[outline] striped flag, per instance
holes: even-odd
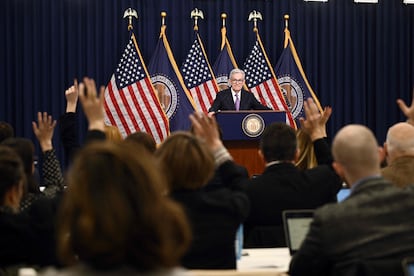
[[[293,42],[290,35],[290,32],[286,26],[285,31],[285,36],[284,49],[274,69],[276,73],[280,87],[293,117],[296,121],[297,125],[299,117],[304,117],[304,100],[310,97],[313,99],[321,113],[323,111],[319,101],[316,95],[313,91],[308,81],[298,56]]]
[[[220,53],[215,62],[213,66],[213,71],[216,77],[216,81],[219,87],[220,91],[229,88],[228,78],[229,72],[233,69],[238,67],[234,57],[232,51],[231,47],[226,35],[226,28],[224,25],[221,29],[221,34],[222,38],[221,49]]]
[[[189,130],[191,126],[189,115],[193,113],[196,108],[193,100],[188,90],[185,85],[181,74],[177,65],[169,44],[165,32],[166,27],[164,24],[161,28],[161,32],[159,40],[152,58],[149,63],[148,69],[151,76],[152,83],[156,90],[162,106],[169,120],[170,131],[185,130]]]
[[[197,31],[195,31],[195,39],[181,69],[185,84],[190,91],[198,110],[205,112],[207,112],[216,96],[216,95],[219,90],[212,70],[205,52],[203,44]]]
[[[139,131],[150,133],[158,144],[162,141],[169,135],[168,124],[168,119],[164,112],[156,95],[137,44],[134,34],[131,31],[131,37],[126,47],[116,70],[106,88],[104,97],[105,117],[105,124],[117,126],[124,137],[134,132]]]
[[[277,81],[274,72],[268,59],[258,32],[256,31],[257,39],[249,55],[244,64],[244,70],[246,74],[246,84],[249,89],[262,104],[272,108],[273,110],[286,112],[286,123],[296,129],[296,125],[287,105]]]

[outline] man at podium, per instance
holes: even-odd
[[[233,110],[237,111],[242,110],[270,110],[272,109],[261,104],[255,97],[252,93],[243,89],[245,81],[245,71],[236,68],[231,71],[229,75],[229,82],[230,88],[229,88],[218,93],[212,105],[209,110],[209,112],[216,112],[224,110]]]

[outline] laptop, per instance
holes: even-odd
[[[300,247],[309,230],[310,225],[311,221],[312,223],[314,210],[312,209],[306,209],[302,210],[286,210],[282,212],[284,229],[286,241],[290,254],[292,255],[296,253]]]
[[[414,276],[414,257],[408,257],[403,259],[402,263],[404,274],[406,276]]]

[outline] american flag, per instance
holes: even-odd
[[[117,68],[106,88],[104,100],[105,114],[105,123],[111,125],[117,126],[124,137],[134,132],[139,131],[145,132],[152,135],[157,143],[162,141],[169,135],[168,126],[168,119],[165,114],[156,95],[138,47],[134,34],[132,32],[131,37],[128,43],[121,58]]]
[[[198,109],[207,112],[216,96],[216,95],[219,90],[212,71],[201,40],[197,31],[196,33],[196,38],[181,69],[185,84],[190,91],[196,105]]]
[[[257,32],[257,39],[250,54],[249,55],[244,64],[245,77],[247,86],[250,90],[261,103],[277,111],[286,111],[286,122],[293,127],[297,128],[279,86],[276,78],[261,42],[259,34]]]

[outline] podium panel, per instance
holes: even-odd
[[[261,174],[263,171],[265,166],[264,162],[258,153],[260,137],[265,127],[274,122],[286,122],[286,113],[277,111],[263,111],[256,110],[252,111],[224,111],[216,113],[216,118],[222,132],[223,143],[233,157],[235,162],[243,166],[248,170],[250,177],[256,174]]]

